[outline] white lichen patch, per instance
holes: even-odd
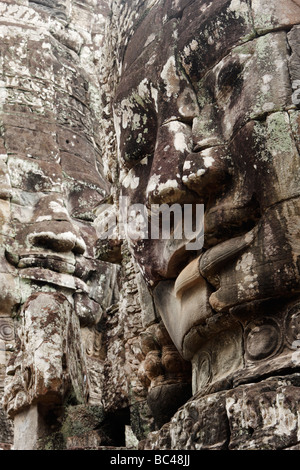
[[[190,55],[191,51],[190,47],[188,46],[190,45],[186,45],[184,48],[183,52],[185,57],[188,57]]]
[[[117,149],[119,155],[120,150],[120,146],[121,128],[121,117],[117,114],[116,110],[113,110],[113,118],[115,133],[116,140],[117,144]]]
[[[132,129],[134,130],[140,128],[141,124],[141,115],[136,113],[133,115],[132,124]]]
[[[130,123],[132,119],[133,113],[133,103],[128,99],[124,99],[121,104],[121,107],[120,112],[122,128],[124,129],[128,128],[127,127]]]
[[[6,87],[6,82],[4,80],[0,80],[0,110],[2,110],[7,98],[8,94]]]
[[[162,70],[161,75],[166,87],[166,94],[169,98],[170,97],[177,94],[180,90],[180,79],[178,75],[177,76],[175,56],[171,56],[167,61]]]
[[[136,189],[139,185],[139,177],[135,176],[132,172],[129,172],[122,182],[123,187],[132,189],[132,190]]]
[[[194,39],[190,42],[190,44],[189,45],[191,50],[193,51],[197,50],[199,46],[198,42]]]
[[[76,246],[81,249],[82,253],[86,250],[86,246],[84,241],[80,236],[80,238],[72,232],[68,231],[57,233],[50,231],[34,231],[28,235],[27,240],[28,244],[35,244],[35,239],[41,239],[55,241],[59,244],[65,244],[66,251],[70,251]]]
[[[190,128],[186,125],[178,121],[172,121],[165,125],[167,125],[169,129],[174,135],[174,146],[175,150],[182,152],[189,151],[191,150],[191,133]]]
[[[262,105],[262,109],[263,111],[268,113],[273,112],[276,108],[276,107],[275,103],[271,102],[267,102]],[[265,89],[264,92],[266,91]]]
[[[269,74],[265,74],[262,78],[264,84],[269,84],[273,79],[274,78],[273,75]]]
[[[51,219],[53,218],[49,215],[45,215],[43,216],[39,216],[36,220],[36,222],[40,222],[53,220]]]
[[[152,42],[155,40],[156,36],[153,32],[152,34],[150,34],[147,38],[145,42],[144,47],[146,47]]]
[[[175,149],[181,152],[188,151],[188,142],[186,141],[186,137],[184,133],[180,133],[180,132],[176,134],[174,140],[174,145]]]
[[[155,106],[156,112],[158,112],[158,90],[154,87],[151,85],[150,89],[151,91],[151,96],[154,102]]]
[[[273,406],[267,407],[262,409],[263,413],[263,419],[266,426],[270,426],[274,427],[274,434],[280,436],[290,436],[293,431],[297,428],[298,422],[298,417],[289,409],[287,405],[286,400],[284,393],[276,393],[276,400]]]
[[[182,177],[182,181],[184,184],[191,183],[195,183],[199,182],[199,178],[200,178],[205,174],[207,170],[205,169],[199,169],[195,172],[191,172],[189,175],[185,175]]]
[[[244,14],[248,12],[248,6],[246,2],[242,0],[232,0],[230,5],[228,9],[231,11],[235,12],[236,16],[241,16],[241,14]]]
[[[254,262],[254,257],[252,253],[250,252],[246,253],[244,253],[241,258],[237,263],[236,267],[236,271],[241,271],[246,274],[250,273]]]
[[[148,79],[146,78],[142,80],[138,86],[138,93],[140,97],[145,99],[146,98],[149,96]]]
[[[161,176],[156,174],[152,174],[148,182],[146,193],[149,194],[149,193],[154,191],[157,187],[159,183],[160,179]]]
[[[208,168],[212,166],[214,162],[215,161],[213,157],[209,156],[204,156],[203,159],[205,167]]]
[[[178,187],[178,181],[173,179],[174,180],[169,180],[164,183],[160,183],[157,187],[158,192],[161,193],[165,192]]]
[[[67,215],[68,215],[68,213],[65,207],[62,199],[55,201],[50,201],[49,206],[52,212],[59,213],[63,213]]]

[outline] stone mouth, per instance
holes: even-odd
[[[22,279],[30,279],[37,281],[44,282],[62,287],[64,287],[73,291],[80,292],[89,293],[89,288],[83,280],[74,275],[75,269],[75,257],[66,255],[39,253],[28,253],[24,254],[21,254],[17,266],[19,269],[19,274]]]
[[[203,277],[208,279],[215,274],[224,266],[231,260],[237,256],[249,246],[253,242],[255,235],[256,230],[255,228],[242,235],[229,239],[218,244],[210,248],[201,255],[199,265],[199,269],[200,273]]]
[[[48,269],[52,271],[60,273],[73,274],[75,270],[75,258],[72,259],[69,257],[58,255],[52,255],[40,253],[39,254],[33,253],[34,254],[28,253],[20,256],[20,258],[17,267],[21,269],[32,268],[41,268]]]
[[[89,288],[86,283],[77,277],[66,273],[59,273],[52,270],[39,267],[32,267],[30,268],[25,268],[21,269],[19,274],[21,278],[40,282],[44,282],[68,289],[75,292],[80,292],[84,293],[89,294]]]
[[[174,292],[177,297],[181,297],[182,293],[196,284],[201,276],[199,269],[199,265],[200,257],[197,258],[190,262],[181,272],[178,276],[175,282],[174,288]]]
[[[180,297],[185,290],[193,286],[197,281],[201,277],[210,281],[210,278],[216,274],[221,267],[226,265],[230,260],[237,256],[252,243],[254,236],[254,228],[252,230],[240,236],[232,238],[217,244],[202,253],[196,258],[186,264],[179,274],[176,279],[174,288],[176,296]]]

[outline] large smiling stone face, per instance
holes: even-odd
[[[0,275],[1,279],[0,314],[2,323],[13,316],[20,341],[10,362],[8,381],[5,391],[6,408],[12,416],[25,407],[37,402],[61,402],[68,393],[75,393],[79,402],[85,400],[88,392],[88,376],[80,328],[94,328],[101,317],[109,292],[107,288],[115,269],[95,259],[96,232],[93,226],[94,210],[108,194],[108,186],[103,177],[103,167],[98,144],[98,125],[93,106],[94,70],[90,63],[92,52],[81,46],[87,37],[86,30],[91,28],[92,5],[80,16],[81,7],[68,3],[68,8],[62,3],[55,8],[53,2],[20,2],[16,6],[8,2],[0,2],[1,15],[0,28],[1,45],[0,114],[1,126],[0,149],[0,232],[1,240]],[[7,349],[3,366],[9,355]]]
[[[287,314],[283,306],[297,299],[300,289],[299,256],[300,212],[299,117],[295,92],[300,75],[298,54],[300,9],[296,2],[288,1],[282,9],[277,1],[267,2],[263,0],[251,2],[230,0],[197,2],[157,2],[130,39],[125,54],[121,80],[115,101],[115,123],[118,137],[121,172],[122,194],[128,197],[131,204],[144,204],[150,210],[152,204],[205,204],[203,250],[185,250],[188,240],[135,239],[131,241],[132,250],[153,293],[157,307],[176,346],[186,359],[194,359],[195,389],[206,384],[206,379],[198,383],[199,369],[209,369],[207,383],[219,381],[243,368],[250,356],[244,357],[243,344],[247,344],[247,323],[252,316],[259,318],[261,331],[258,337],[265,343],[264,317],[273,314],[282,321]],[[270,352],[262,355],[267,358],[276,351],[286,351],[286,347],[275,333]],[[213,335],[223,347],[208,342]],[[281,308],[272,303],[274,298],[284,302]]]

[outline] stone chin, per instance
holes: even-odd
[[[16,351],[7,367],[7,376],[4,397],[4,405],[9,415],[13,416],[25,408],[36,403],[47,403],[60,404],[68,393],[75,393],[79,402],[85,402],[88,393],[86,364],[82,349],[80,331],[79,320],[73,313],[73,308],[66,296],[59,292],[38,292],[30,296],[23,306],[20,312],[19,340],[20,348]],[[48,360],[51,354],[51,361]]]

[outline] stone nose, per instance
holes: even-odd
[[[46,248],[56,252],[68,252],[72,251],[76,254],[83,254],[86,248],[85,243],[81,236],[76,231],[71,223],[64,221],[54,221],[50,222],[46,222],[42,224],[34,224],[32,232],[28,236],[28,242],[33,246]]]
[[[157,138],[151,172],[146,191],[147,200],[149,204],[168,204],[188,202],[187,197],[187,189],[182,180],[182,167],[187,155],[192,150],[192,139],[191,126],[179,121],[175,120],[164,124],[158,130]]]
[[[81,236],[78,228],[72,221],[65,207],[62,199],[51,196],[42,199],[36,206],[33,215],[31,228],[27,236],[27,242],[32,246],[46,248],[56,252],[68,252],[72,251],[76,254],[83,254],[86,248],[85,242]]]
[[[214,194],[220,193],[229,180],[232,172],[232,162],[228,152],[225,146],[218,146],[216,147],[211,147],[198,152],[188,154],[183,165],[182,176],[182,182],[188,189],[196,193],[205,201],[213,191]]]

